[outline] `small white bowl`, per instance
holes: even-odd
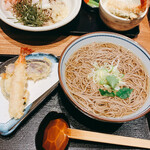
[[[139,25],[139,24],[145,16],[146,15],[148,11],[148,7],[146,7],[146,9],[142,14],[141,16],[135,19],[131,20],[132,19],[127,19],[120,17],[116,16],[108,11],[104,6],[104,1],[106,0],[100,0],[99,3],[99,11],[100,17],[105,24],[112,29],[118,31],[126,31],[131,29]]]
[[[69,11],[68,16],[62,20],[54,24],[48,26],[36,27],[32,27],[23,25],[19,23],[14,23],[16,22],[12,19],[8,19],[10,18],[10,13],[3,8],[3,4],[2,6],[4,0],[0,0],[0,19],[9,25],[16,28],[27,31],[32,31],[36,32],[41,31],[47,31],[51,30],[56,29],[65,25],[72,21],[77,15],[78,14],[81,7],[82,1],[83,0],[65,0],[63,1],[67,4]]]
[[[150,89],[148,98],[143,106],[138,110],[132,114],[125,116],[116,118],[99,116],[95,115],[79,104],[71,94],[66,84],[66,80],[65,73],[66,64],[68,60],[71,56],[74,53],[80,48],[91,43],[96,42],[98,43],[103,42],[107,42],[122,46],[123,47],[127,49],[137,56],[142,62],[146,69],[148,73],[149,78],[150,76],[150,68],[149,70],[150,62],[150,56],[146,50],[137,43],[131,39],[122,35],[113,33],[105,32],[94,32],[96,33],[92,33],[84,35],[69,44],[63,52],[60,59],[59,64],[58,70],[59,74],[59,78],[60,84],[65,93],[68,97],[69,99],[77,109],[86,115],[94,119],[109,122],[113,122],[118,123],[130,121],[138,118],[144,115],[149,112],[150,112]]]

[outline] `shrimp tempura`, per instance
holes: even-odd
[[[10,90],[9,107],[9,111],[10,117],[17,119],[21,117],[23,114],[24,109],[25,105],[24,105],[28,99],[29,93],[27,90],[27,80],[26,65],[26,61],[25,56],[31,53],[32,51],[31,49],[25,48],[21,48],[20,55],[18,59],[16,60],[15,65],[14,71],[12,76],[12,80],[10,86],[11,86]]]

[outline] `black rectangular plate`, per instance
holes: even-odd
[[[99,9],[97,8],[91,9],[88,7],[87,7],[83,2],[79,13],[76,17],[75,19],[65,26],[60,29],[65,34],[83,34],[92,32],[101,31],[116,32],[127,36],[131,38],[132,38],[136,37],[139,33],[139,26],[136,27],[131,30],[127,31],[119,32],[120,31],[115,31],[107,27],[100,18],[99,13]]]

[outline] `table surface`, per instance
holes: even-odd
[[[96,121],[84,115],[74,108],[72,104],[71,105],[61,88],[59,84],[58,86],[44,101],[27,119],[22,122],[15,132],[10,135],[6,137],[0,136],[0,150],[32,150],[39,149],[39,141],[38,132],[41,122],[44,118],[50,111],[62,112],[69,118],[71,128],[81,129],[86,130],[114,134],[127,136],[148,139],[150,139],[150,124],[147,122],[150,122],[150,114],[136,120],[121,124],[113,124]],[[28,47],[33,49],[37,52],[44,52],[51,53],[55,55],[60,56],[65,47],[72,41],[79,37],[79,35],[67,35],[69,36],[59,34],[59,33],[51,35],[51,31],[39,33],[35,33],[23,31],[11,27],[0,20],[0,54],[7,56],[3,59],[8,59],[7,55],[14,55],[19,54],[20,47]],[[97,150],[101,149],[110,150],[119,149],[117,150],[136,149],[138,148],[132,148],[121,146],[111,145],[107,144],[90,142],[74,140],[70,140],[68,148],[70,150],[81,150],[85,149],[88,150]],[[140,24],[139,27],[140,34],[136,37],[132,39],[141,44],[150,54],[150,28],[147,15]]]
[[[7,54],[14,55],[19,54],[20,50],[20,47],[27,47],[31,48],[37,52],[45,52],[54,54],[58,56],[60,56],[65,47],[72,41],[79,37],[78,35],[68,35],[70,36],[62,35],[57,32],[57,34],[52,34],[51,31],[47,32],[36,33],[24,31],[11,27],[0,20],[0,54]],[[148,20],[148,19],[147,15],[140,24],[139,27],[139,31],[140,33],[134,38],[132,39],[134,40],[140,44],[150,53],[150,43],[149,45],[150,39],[150,28]]]

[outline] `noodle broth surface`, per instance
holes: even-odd
[[[149,79],[148,75],[145,70],[141,61],[132,53],[126,49],[118,45],[115,45],[111,43],[92,43],[79,49],[71,56],[66,64],[65,75],[66,79],[66,83],[70,92],[76,101],[84,108],[90,112],[98,116],[113,117],[113,118],[122,117],[131,114],[135,112],[142,107],[146,100],[148,96],[148,89]],[[133,90],[129,98],[125,99],[122,99],[116,96],[112,97],[102,96],[98,89],[103,88],[102,85],[96,83],[91,79],[88,78],[88,75],[92,72],[93,66],[95,62],[100,66],[104,66],[106,63],[112,65],[116,66],[118,62],[118,69],[120,73],[124,74],[123,80],[126,84],[125,86],[129,88],[134,89]]]

